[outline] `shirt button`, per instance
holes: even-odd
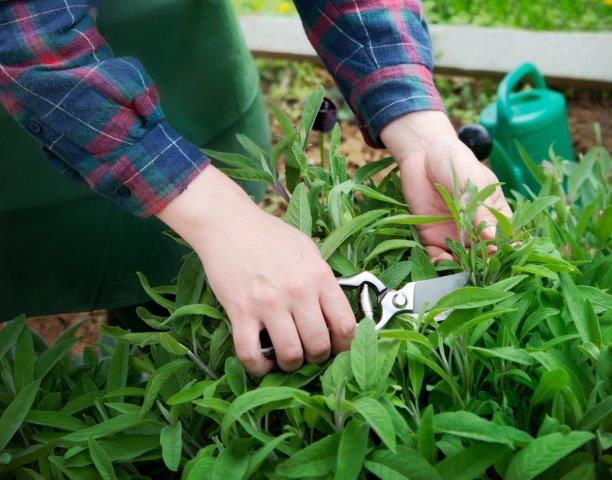
[[[33,122],[29,122],[28,127],[28,129],[31,133],[36,134],[37,134],[41,133],[42,129],[40,125],[37,123]]]
[[[125,199],[130,197],[131,195],[131,190],[127,187],[125,186],[121,186],[117,191],[118,196],[121,198]]]

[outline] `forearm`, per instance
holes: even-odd
[[[412,112],[431,110],[444,111],[443,106],[432,79],[433,59],[431,41],[419,1],[413,0],[385,3],[372,0],[358,0],[351,2],[332,0],[296,0],[295,2],[310,40],[335,80],[355,114],[359,125],[368,143],[374,146],[383,146],[380,137],[381,130],[392,121]]]
[[[0,3],[0,101],[10,113],[42,146],[52,164],[64,173],[83,181],[100,194],[108,197],[132,213],[145,216],[159,212],[187,186],[208,163],[208,159],[195,147],[173,130],[164,117],[155,86],[138,61],[128,58],[117,58],[95,27],[95,0],[13,0]]]

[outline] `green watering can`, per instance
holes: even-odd
[[[480,125],[468,125],[459,130],[460,137],[475,153],[479,159],[489,158],[491,167],[504,186],[505,193],[515,190],[523,194],[527,193],[525,186],[536,193],[539,189],[539,185],[522,160],[517,144],[521,145],[537,165],[549,157],[549,149],[551,145],[557,155],[568,160],[575,161],[567,118],[567,107],[563,95],[547,88],[544,77],[532,63],[525,63],[506,76],[498,86],[497,101],[487,106],[481,114],[479,120]],[[530,77],[533,88],[525,91],[512,92],[524,77]]]

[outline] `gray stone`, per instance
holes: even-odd
[[[538,32],[514,29],[447,25],[431,25],[435,56],[436,71],[442,73],[454,73],[470,75],[486,75],[501,76],[526,61],[533,62],[547,78],[550,84],[562,84],[611,87],[612,83],[612,32]],[[240,17],[240,22],[248,46],[255,56],[307,60],[317,60],[316,54],[305,35],[299,17],[253,15]]]

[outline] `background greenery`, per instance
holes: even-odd
[[[424,0],[423,5],[428,21],[435,23],[468,24],[486,26],[505,26],[538,30],[607,30],[612,28],[612,3],[608,0]],[[296,12],[291,1],[284,0],[232,0],[241,13],[256,13],[260,12],[282,14],[292,14]]]

